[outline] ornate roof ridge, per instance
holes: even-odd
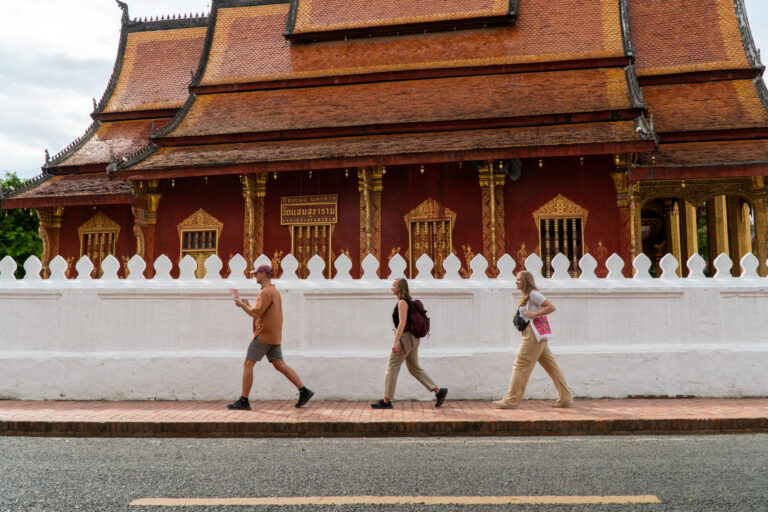
[[[113,71],[106,88],[99,102],[94,101],[94,108],[91,114],[92,117],[102,112],[106,107],[115,89],[122,69],[127,41],[127,27],[130,22],[128,6],[123,2],[116,0],[119,7],[123,12],[122,16],[120,38],[117,53],[116,61],[113,67]]]
[[[50,157],[47,149],[45,150],[46,160],[42,168],[45,171],[56,166],[85,144],[102,124],[100,121],[96,120],[86,129],[85,133],[73,141],[62,150],[51,158]]]
[[[159,149],[159,148],[154,142],[150,142],[148,145],[129,155],[125,156],[110,164],[116,163],[117,170],[128,168],[146,158]]]
[[[625,55],[629,58],[631,62],[634,62],[636,56],[633,43],[631,27],[631,21],[629,9],[628,0],[619,0],[620,20],[622,31],[622,37],[625,53]]]
[[[19,195],[24,192],[36,187],[54,176],[54,175],[44,171],[42,173],[30,179],[24,181],[20,187],[16,188],[11,188],[9,192],[6,193],[0,184],[0,198],[5,199],[11,198]]]
[[[189,113],[198,95],[194,93],[190,93],[185,103],[168,123],[158,130],[151,133],[151,140],[169,135],[174,130],[175,130],[184,118]]]
[[[738,26],[742,37],[743,46],[749,63],[752,68],[763,70],[765,67],[761,60],[760,51],[756,48],[749,23],[745,4],[744,0],[734,0],[734,3]]]
[[[127,22],[127,29],[129,33],[147,31],[181,29],[188,28],[203,27],[208,25],[209,15],[204,13],[190,13],[188,14],[180,14],[164,15],[153,17],[134,18]]]
[[[768,111],[768,90],[762,76],[759,76],[753,79],[753,83],[756,89],[758,95],[766,111]]]
[[[633,107],[643,109],[646,113],[648,110],[648,105],[645,103],[640,84],[633,64],[630,64],[624,69],[628,87],[628,92],[631,103]]]
[[[127,42],[128,33],[147,31],[169,30],[207,26],[209,22],[209,16],[204,14],[175,15],[161,16],[157,18],[146,18],[142,20],[138,18],[130,19],[127,5],[123,2],[116,0],[117,4],[123,12],[121,23],[120,39],[113,71],[106,88],[99,102],[94,101],[94,107],[91,117],[95,119],[97,115],[102,113],[106,108],[116,88],[122,69]]]

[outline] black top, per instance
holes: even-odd
[[[399,326],[400,317],[399,319],[399,312],[398,307],[400,300],[405,300],[408,305],[410,305],[407,299],[398,299],[398,300],[394,308],[392,317],[395,328]],[[409,330],[407,324],[406,327],[405,331]]]

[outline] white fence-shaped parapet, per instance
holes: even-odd
[[[562,254],[558,254],[551,262],[553,272],[547,282],[585,282],[604,281],[596,276],[597,260],[588,253],[580,259],[578,278],[570,274],[571,262]],[[615,253],[606,260],[607,281],[641,281],[653,279],[650,273],[651,261],[645,254],[638,255],[632,263],[634,270],[632,278],[626,278],[623,273],[625,261]],[[497,278],[489,278],[486,272],[490,263],[481,253],[470,261],[471,274],[468,281],[502,280],[515,280],[516,261],[506,253],[499,259],[496,266],[499,271]],[[188,255],[180,261],[178,281],[187,283],[198,281],[214,282],[222,279],[223,261],[213,254],[204,263],[206,273],[203,279],[196,278],[197,262]],[[759,260],[753,253],[747,253],[740,261],[740,280],[767,280],[758,275]],[[679,262],[673,255],[668,254],[659,261],[660,281],[667,282],[680,279],[677,273]],[[154,262],[154,277],[148,281],[166,282],[175,280],[171,276],[173,265],[168,256],[162,255]],[[712,278],[718,280],[732,279],[733,260],[724,252],[713,261],[714,274]],[[121,263],[110,254],[101,263],[102,275],[97,281],[111,282],[124,280],[117,278]],[[246,280],[247,261],[238,253],[228,261],[229,273],[227,280],[234,281]],[[416,262],[416,281],[437,281],[432,274],[435,262],[424,253]],[[316,254],[307,263],[308,274],[307,281],[327,281],[324,259]],[[706,279],[704,272],[706,261],[696,253],[686,262],[689,273],[682,281]],[[147,264],[140,256],[136,255],[129,260],[127,282],[144,281]],[[9,255],[0,260],[0,286],[16,281],[17,264]],[[343,254],[334,261],[336,272],[331,281],[339,282],[352,281],[350,258]],[[281,281],[297,281],[298,260],[291,253],[281,260]],[[42,263],[36,256],[30,256],[24,264],[25,275],[21,282],[41,281]],[[460,276],[461,261],[452,253],[443,262],[444,280],[451,281],[464,279]],[[57,256],[49,263],[50,281],[67,281],[68,264],[61,256]],[[370,253],[362,262],[362,281],[378,280],[379,261]],[[82,256],[75,266],[76,274],[75,281],[91,281],[94,265],[87,256]],[[388,263],[389,270],[388,279],[404,277],[408,262],[397,253]],[[534,253],[525,260],[525,269],[542,279],[543,261]],[[254,267],[271,262],[267,256],[262,255],[254,261]]]
[[[146,262],[136,255],[128,263],[128,278],[119,278],[120,262],[110,255],[101,262],[101,278],[93,279],[93,262],[80,258],[70,279],[67,262],[60,255],[51,261],[44,280],[40,260],[33,257],[24,262],[25,278],[15,279],[16,264],[10,256],[0,260],[0,399],[176,399],[231,400],[240,391],[242,361],[252,334],[251,319],[235,306],[227,288],[237,288],[244,297],[254,301],[259,284],[245,275],[249,263],[239,254],[228,261],[229,278],[222,277],[224,263],[214,255],[205,262],[206,278],[198,279],[195,259],[185,257],[176,268],[167,256],[156,258],[152,279],[145,278]],[[758,277],[758,258],[750,254],[741,259],[740,277],[732,277],[733,262],[724,254],[711,263],[707,279],[704,260],[697,255],[688,260],[688,278],[678,278],[676,259],[669,254],[658,263],[659,278],[650,278],[651,261],[642,254],[633,261],[633,279],[622,274],[626,263],[615,254],[606,260],[607,278],[596,278],[597,261],[588,254],[581,259],[579,278],[571,277],[569,260],[560,254],[551,261],[552,278],[537,278],[537,284],[558,309],[550,319],[556,337],[549,342],[576,397],[621,397],[631,395],[768,396],[768,278]],[[290,254],[281,261],[282,275],[275,283],[281,291],[284,314],[283,348],[287,360],[321,399],[379,399],[393,333],[392,311],[395,304],[388,280],[405,275],[407,263],[399,254],[389,260],[387,272],[371,254],[362,261],[362,278],[351,277],[352,261],[344,255],[335,260],[335,276],[328,280],[324,260],[316,255],[307,263],[308,278],[298,279],[299,262]],[[480,254],[470,262],[471,277],[460,278],[460,261],[453,255],[444,261],[445,278],[433,278],[433,262],[423,254],[415,264],[411,292],[424,303],[432,320],[430,338],[422,342],[419,357],[422,365],[439,386],[451,387],[450,399],[498,399],[506,390],[520,337],[511,320],[521,298],[514,278],[515,262],[508,254],[497,260],[498,277],[488,278],[488,261]],[[283,377],[263,364],[258,366],[252,399],[291,399],[294,391]],[[529,398],[554,398],[554,388],[545,373],[537,368],[525,393]],[[432,396],[402,370],[395,399],[427,399]],[[525,261],[525,268],[540,277],[544,264],[535,254]],[[262,254],[253,265],[270,263]]]

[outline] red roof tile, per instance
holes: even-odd
[[[411,0],[357,0],[353,2],[346,0],[298,0],[294,25],[288,29],[293,34],[318,33],[351,29],[381,27],[391,27],[400,25],[446,21],[455,21],[476,18],[502,17],[509,16],[510,0],[433,0],[429,2],[415,2]]]
[[[483,150],[502,150],[510,148],[531,148],[570,145],[597,144],[628,142],[644,142],[636,132],[634,121],[613,122],[499,129],[488,129],[424,133],[331,138],[194,146],[163,147],[128,169],[137,170],[217,166],[248,164],[252,172],[261,163],[289,162],[321,160],[333,160],[362,157],[380,157]]]
[[[3,200],[5,205],[5,201],[18,201],[34,199],[66,197],[76,197],[130,194],[130,182],[115,180],[110,180],[106,173],[87,174],[52,176],[33,187]]]
[[[768,163],[768,140],[762,139],[760,140],[742,140],[663,144],[659,146],[658,152],[643,154],[640,161],[642,165],[683,166],[690,165],[731,164],[739,164],[757,162]]]
[[[601,58],[623,57],[624,53],[619,5],[616,0],[598,0],[587,2],[580,0],[525,0],[515,26],[400,36],[368,38],[310,44],[290,44],[283,36],[289,4],[265,5],[219,9],[213,41],[201,86],[400,71],[548,62]]]
[[[738,24],[733,0],[629,0],[629,7],[633,41],[637,57],[635,64],[638,76],[685,73],[686,72],[749,68],[740,30]]]
[[[632,108],[624,70],[612,68],[517,74],[494,75],[318,87],[313,88],[269,90],[199,96],[182,122],[170,135],[177,136],[209,135],[387,124],[483,119],[614,110]]]
[[[747,80],[726,81],[650,86],[643,88],[644,99],[650,106],[650,112],[654,117],[654,124],[657,132],[666,132],[720,130],[762,127],[768,127],[768,112],[762,102],[752,81]]]
[[[151,134],[151,125],[154,120],[157,130],[169,121],[166,119],[105,122],[99,126],[95,133],[80,147],[67,157],[55,164],[54,168],[82,166],[97,164],[107,164],[110,159],[110,149],[117,158],[129,155],[147,145]]]
[[[107,113],[176,108],[181,107],[189,95],[188,87],[191,80],[190,72],[197,69],[200,59],[206,32],[206,27],[134,32],[127,34],[127,42],[121,72],[115,89],[103,113]]]

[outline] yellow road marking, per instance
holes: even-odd
[[[661,503],[658,497],[653,495],[617,495],[613,496],[333,496],[287,497],[233,498],[146,498],[138,499],[130,503],[131,506],[154,506],[173,507],[196,506],[309,506],[332,505],[409,505],[413,504],[434,505],[485,505],[522,504],[644,504]]]

